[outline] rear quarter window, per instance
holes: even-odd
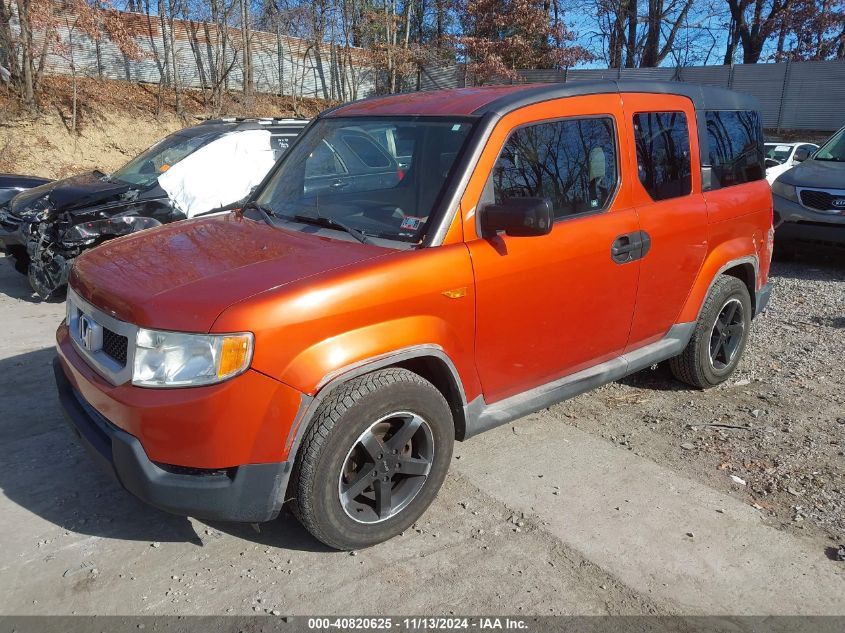
[[[734,186],[765,178],[764,160],[765,156],[761,119],[758,113],[753,111],[707,111],[705,115],[708,141],[708,157],[712,170],[711,187],[716,188]]]

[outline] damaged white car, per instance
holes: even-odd
[[[45,300],[65,288],[70,265],[80,253],[109,239],[166,223],[212,212],[235,205],[249,195],[308,123],[304,120],[222,119],[207,122],[170,135],[113,173],[107,174],[98,171],[54,182],[20,193],[2,210],[4,233],[2,242],[7,254],[16,259],[15,268],[27,274],[33,290]]]

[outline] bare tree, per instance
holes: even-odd
[[[662,0],[648,0],[648,8],[646,22],[647,26],[645,36],[640,55],[640,67],[655,67],[659,65],[667,58],[674,48],[679,30],[686,20],[694,0],[671,0],[667,3]]]
[[[726,0],[730,16],[729,34],[724,61],[725,65],[733,63],[738,46],[742,47],[742,62],[748,64],[756,63],[760,61],[765,44],[772,36],[783,18],[792,8],[795,0]]]
[[[636,0],[589,0],[581,5],[582,11],[596,16],[590,38],[599,43],[599,57],[604,58],[610,68],[656,67],[662,64],[670,57],[675,60],[680,58],[678,48],[689,45],[689,18],[698,0],[646,0],[641,4]],[[683,36],[684,42],[679,43],[679,36]]]
[[[251,18],[248,0],[239,0],[240,14],[241,47],[242,61],[242,90],[247,103],[251,103],[253,91],[253,75],[252,52],[251,29],[250,24]]]

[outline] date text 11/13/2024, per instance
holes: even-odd
[[[329,630],[333,629],[348,630],[389,630],[393,629],[408,630],[468,630],[473,629],[482,631],[505,630],[528,630],[528,625],[524,619],[501,617],[412,617],[400,618],[378,617],[351,617],[349,618],[309,618],[307,625],[308,630]]]

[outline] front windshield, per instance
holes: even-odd
[[[315,221],[341,223],[365,236],[418,244],[424,237],[457,157],[464,146],[472,126],[472,119],[433,117],[341,117],[322,119],[315,123],[285,157],[255,201],[278,217],[292,221]]]
[[[779,163],[783,164],[789,157],[792,150],[792,147],[788,145],[773,144],[767,143],[765,146],[765,158],[775,160]]]
[[[845,162],[845,128],[843,128],[832,137],[814,156],[814,160],[827,161]]]
[[[113,173],[109,176],[110,180],[145,187],[152,185],[162,173],[220,135],[218,133],[192,134],[176,133],[167,137],[147,150]]]

